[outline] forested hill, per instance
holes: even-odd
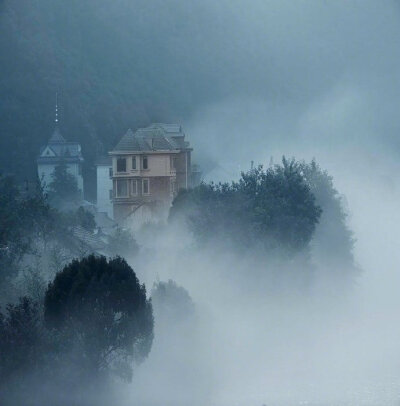
[[[230,86],[235,70],[227,77],[224,67],[228,60],[231,68],[236,64],[238,56],[234,52],[234,37],[218,35],[227,28],[210,8],[212,4],[158,0],[37,0],[0,0],[0,159],[2,171],[14,173],[23,178],[32,173],[33,165],[40,146],[49,138],[53,129],[55,94],[59,93],[61,130],[67,138],[80,141],[89,166],[97,151],[110,148],[127,128],[145,125],[152,121],[181,121],[190,115],[192,109],[213,98],[219,98]]]

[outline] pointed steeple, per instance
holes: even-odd
[[[53,133],[49,141],[49,145],[51,143],[65,143],[66,141],[62,135],[61,134],[58,127],[58,93],[56,93],[55,113],[55,128]]]

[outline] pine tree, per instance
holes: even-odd
[[[65,202],[78,202],[82,194],[78,188],[77,182],[74,176],[68,172],[67,166],[65,162],[61,162],[60,164],[56,166],[52,175],[52,180],[49,186],[49,197],[52,203],[57,206]]]

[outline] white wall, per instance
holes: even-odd
[[[106,212],[109,217],[113,219],[113,209],[112,202],[110,199],[110,192],[113,188],[112,180],[109,176],[109,166],[102,166],[98,165],[97,168],[97,208],[99,212]]]

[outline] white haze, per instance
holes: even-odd
[[[399,169],[398,132],[400,128],[400,74],[399,63],[400,18],[398,1],[264,1],[244,3],[233,1],[225,3],[228,13],[234,14],[237,22],[232,39],[233,67],[225,66],[228,71],[246,59],[247,71],[240,70],[231,93],[200,108],[184,124],[208,180],[229,180],[237,178],[241,170],[249,169],[251,161],[268,165],[272,156],[276,164],[283,155],[309,160],[314,157],[334,178],[335,186],[346,198],[350,226],[356,235],[355,258],[362,271],[350,293],[342,295],[336,290],[315,290],[301,294],[289,285],[286,291],[278,290],[276,295],[264,293],[262,283],[251,282],[253,270],[261,271],[266,258],[246,258],[239,261],[232,255],[194,251],[188,254],[189,238],[173,232],[161,233],[150,241],[155,253],[131,262],[141,279],[149,287],[157,280],[173,279],[188,290],[197,307],[197,317],[192,325],[173,325],[169,331],[157,329],[153,349],[147,361],[136,370],[133,384],[119,387],[121,404],[154,405],[203,405],[230,406],[311,404],[326,405],[397,405],[400,401],[400,317],[399,272],[400,258]],[[262,83],[259,90],[247,84]],[[249,275],[246,284],[238,275]]]
[[[122,387],[121,404],[160,405],[298,405],[303,404],[334,405],[398,405],[400,390],[400,341],[398,251],[399,242],[398,185],[392,174],[397,172],[398,164],[377,158],[374,165],[370,165],[370,158],[359,154],[345,165],[342,161],[335,172],[335,159],[326,152],[320,152],[321,162],[328,162],[338,187],[346,195],[351,214],[350,223],[357,239],[355,250],[356,261],[363,270],[351,292],[343,286],[345,293],[341,294],[339,289],[312,289],[302,293],[288,282],[285,290],[281,286],[275,294],[268,289],[262,277],[257,281],[252,273],[257,275],[267,264],[269,259],[244,257],[241,261],[227,253],[200,251],[189,252],[186,248],[191,246],[190,238],[175,230],[159,233],[159,237],[151,238],[151,253],[141,260],[132,262],[141,279],[150,287],[154,281],[173,279],[188,290],[196,305],[197,317],[194,321],[182,323],[171,320],[170,328],[158,328],[156,318],[156,336],[151,354],[146,362],[136,370],[133,385]]]

